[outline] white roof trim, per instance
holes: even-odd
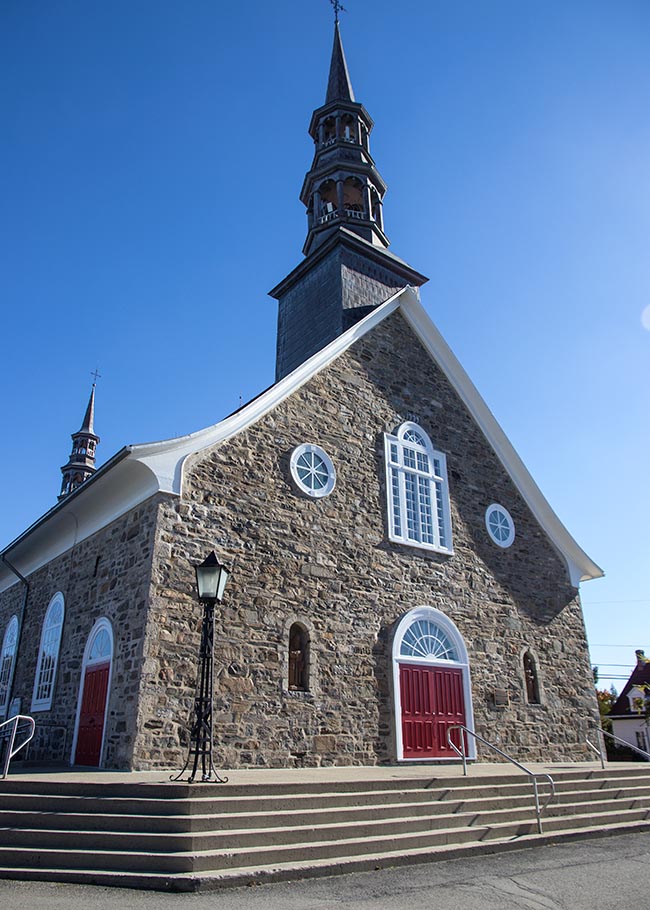
[[[115,503],[108,494],[111,480],[128,471],[128,464],[139,465],[149,470],[131,473],[129,495],[119,498],[120,515],[158,491],[181,496],[184,464],[187,457],[226,440],[257,422],[391,314],[399,309],[429,354],[442,370],[474,418],[535,517],[567,564],[572,584],[577,587],[580,581],[602,576],[603,572],[578,545],[553,511],[470,379],[420,303],[417,291],[409,286],[398,292],[284,378],[232,415],[212,426],[182,437],[129,447],[128,453],[119,464],[107,465],[103,484],[99,482],[103,469],[99,469],[92,484],[86,489],[81,488],[70,505],[77,512],[86,498],[98,499],[85,529],[77,526],[74,538],[76,542],[117,517]],[[35,557],[35,550],[47,521],[45,517],[33,527],[31,534],[25,534],[4,551],[19,556],[24,547],[32,551],[32,557],[26,560],[30,572],[44,562]],[[48,547],[47,560],[55,554]],[[101,511],[105,517],[103,524],[99,521]],[[65,500],[60,511],[65,514]],[[105,500],[105,512],[100,502]]]
[[[604,576],[602,569],[590,559],[570,534],[551,507],[469,377],[418,300],[402,307],[403,314],[432,357],[442,370],[476,421],[521,495],[537,520],[566,562],[572,583],[576,588],[580,582]]]

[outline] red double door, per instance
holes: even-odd
[[[447,742],[447,729],[454,724],[466,724],[463,690],[463,678],[461,669],[400,664],[400,683],[402,724],[403,758],[418,758],[457,757]],[[458,745],[460,731],[456,731],[451,735]]]
[[[85,674],[82,701],[79,720],[77,743],[75,755],[75,764],[90,766],[99,766],[100,761],[108,687],[110,663],[106,663],[87,668]]]

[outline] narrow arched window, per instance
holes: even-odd
[[[444,454],[434,449],[428,436],[418,425],[409,422],[403,424],[395,435],[385,434],[385,451],[387,479],[389,538],[394,541],[424,548],[452,553],[452,544],[446,459]]]
[[[308,691],[309,685],[309,638],[307,630],[299,623],[294,623],[291,627],[289,633],[289,658],[288,689],[296,691]]]
[[[43,711],[51,708],[64,618],[64,599],[62,593],[57,593],[52,599],[46,612],[43,624],[32,700],[32,711]]]
[[[7,714],[11,680],[12,680],[17,644],[18,634],[18,620],[15,614],[10,619],[5,631],[2,644],[2,648],[0,652],[0,719],[4,719]]]
[[[530,651],[526,651],[523,656],[523,668],[526,688],[527,702],[530,704],[540,704],[540,695],[538,675],[535,660]]]

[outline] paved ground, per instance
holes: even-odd
[[[0,881],[0,907],[4,910],[161,910],[328,910],[344,906],[350,910],[644,910],[650,905],[650,832],[580,841],[483,857],[475,857],[389,870],[288,883],[266,884],[195,895],[173,895],[69,885]]]

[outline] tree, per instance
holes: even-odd
[[[611,720],[606,716],[610,713],[613,706],[618,697],[618,694],[613,684],[609,690],[603,689],[596,689],[596,694],[598,702],[602,729],[611,733],[612,729],[612,725]]]

